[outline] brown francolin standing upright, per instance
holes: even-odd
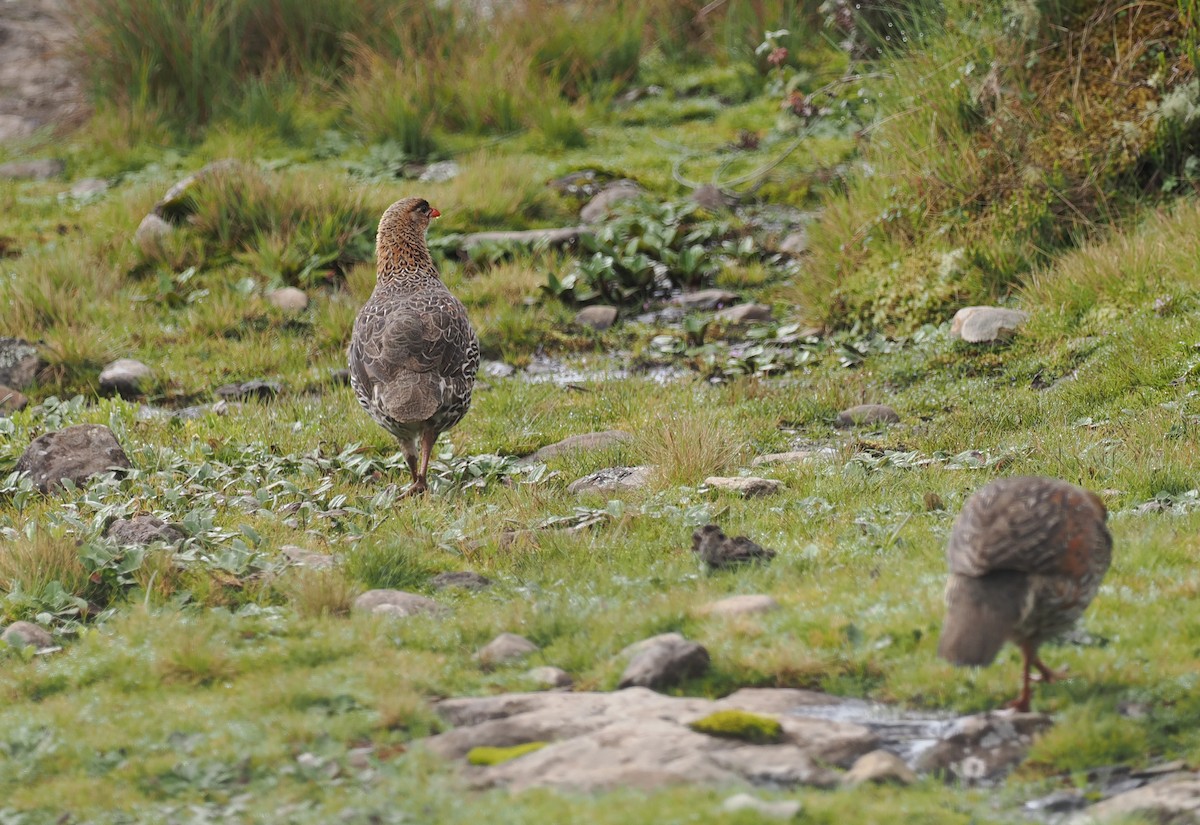
[[[407,198],[392,204],[381,217],[376,241],[377,281],[374,291],[357,315],[348,354],[351,384],[360,404],[378,423],[399,439],[414,481],[405,494],[422,493],[428,489],[427,475],[431,452],[438,435],[458,423],[468,410],[479,361],[479,344],[462,303],[444,286],[426,245],[425,234],[431,220],[441,214],[421,198]]]
[[[1009,707],[1028,712],[1031,698],[1030,669],[1035,667],[1046,682],[1059,677],[1040,660],[1037,650],[1041,643],[1070,629],[1094,597],[1111,562],[1112,539],[1106,525],[1106,510],[1098,497],[1090,491],[1059,480],[1036,477],[1016,477],[994,481],[970,496],[953,527],[947,548],[950,573],[945,595],[947,608],[937,654],[959,666],[991,664],[1006,639],[1018,645],[1024,656],[1022,691]]]

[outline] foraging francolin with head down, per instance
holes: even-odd
[[[422,493],[428,489],[427,476],[431,452],[438,435],[458,423],[468,410],[479,361],[479,344],[462,303],[444,286],[426,245],[425,234],[431,220],[441,214],[426,201],[415,197],[394,202],[381,217],[376,241],[377,281],[373,293],[357,315],[348,354],[351,384],[360,404],[382,426],[399,439],[414,481],[404,494]]]
[[[959,666],[991,664],[1005,640],[1011,640],[1021,649],[1024,659],[1022,690],[1009,706],[1022,711],[1030,710],[1030,669],[1034,667],[1046,682],[1059,677],[1038,658],[1040,644],[1070,629],[1094,597],[1111,562],[1112,539],[1106,525],[1106,510],[1098,497],[1089,491],[1060,480],[1036,477],[1016,477],[994,481],[970,496],[953,527],[947,548],[950,575],[946,590],[946,613],[937,654]]]

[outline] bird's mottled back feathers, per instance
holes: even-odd
[[[1079,575],[1098,560],[1089,557],[1097,552],[1103,555],[1105,569],[1111,549],[1111,538],[1105,526],[1106,511],[1097,497],[1091,492],[1059,480],[1034,477],[1016,477],[995,481],[981,489],[968,500],[954,526],[947,547],[947,556],[951,573],[977,577],[999,570],[1050,575],[1058,574]]]

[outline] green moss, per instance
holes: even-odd
[[[689,727],[698,732],[713,736],[737,739],[759,744],[764,744],[778,742],[782,735],[782,725],[774,718],[739,710],[722,710],[690,723]]]
[[[468,764],[480,766],[490,766],[500,764],[538,750],[546,746],[548,742],[536,741],[508,747],[501,747],[481,746],[473,748],[467,754]]]

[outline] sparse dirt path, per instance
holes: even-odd
[[[0,0],[0,145],[21,139],[48,125],[74,123],[85,114],[81,84],[65,54],[64,47],[72,36],[66,0]]]

